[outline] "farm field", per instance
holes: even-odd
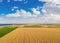
[[[6,35],[1,38],[0,39],[0,43],[60,43],[60,28],[34,28],[30,27],[32,28],[28,28],[24,27],[26,28],[19,27],[17,28],[13,31]]]

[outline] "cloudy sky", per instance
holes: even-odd
[[[59,24],[60,22],[60,0],[0,0],[0,24],[9,24],[13,23],[18,24],[24,24],[28,23],[39,24],[54,24],[52,23],[57,24],[55,23]]]

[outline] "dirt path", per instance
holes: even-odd
[[[50,28],[52,29],[46,28],[17,28],[17,29],[13,31],[1,38],[0,39],[0,43],[60,43],[60,29],[54,29]]]

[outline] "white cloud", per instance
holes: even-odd
[[[20,17],[25,18],[29,17],[27,18],[32,17],[36,17],[40,15],[40,11],[38,10],[36,9],[38,8],[32,8],[32,10],[31,10],[33,13],[30,12],[22,9],[20,10],[16,10],[16,13],[8,14],[5,16],[10,17]],[[14,9],[19,7],[13,7],[12,12],[13,10]]]
[[[10,17],[20,17],[21,15],[20,16],[20,11],[18,10],[17,9],[16,13],[8,14],[5,16]]]
[[[60,0],[40,0],[38,1],[46,2],[50,2],[58,4],[60,4]]]
[[[10,0],[7,1],[10,2]]]
[[[10,20],[9,18],[0,19],[0,23],[16,23],[17,24],[18,23],[18,24],[21,23],[22,24],[22,23],[33,23],[33,24],[39,24],[40,23],[40,24],[50,24],[50,23],[58,23],[59,24],[60,23],[60,15],[53,15],[52,13],[51,15],[46,15],[38,18],[27,18],[25,19],[24,17],[22,20],[21,18],[11,18]],[[52,16],[51,16],[52,15]]]
[[[45,23],[43,24],[48,23],[50,23],[48,24],[53,23],[58,23],[59,25],[60,21],[60,0],[37,0],[39,1],[46,2],[43,6],[42,11],[44,15],[40,18],[41,23]]]
[[[26,17],[32,17],[32,13],[26,11],[22,9],[21,8],[20,13],[23,18]]]
[[[25,18],[34,16],[32,15],[33,14],[22,9],[21,10],[17,10],[16,13],[8,14],[5,16],[10,17],[20,17]]]
[[[44,1],[47,1],[47,3],[46,4],[44,4],[43,8],[42,8],[42,11],[44,15],[42,16],[42,18],[39,20],[44,21],[43,23],[60,23],[60,7],[59,7],[60,5],[52,2],[50,2],[51,0],[49,1],[49,0],[44,0]],[[43,1],[43,0],[42,0]],[[53,0],[54,1],[54,0]],[[49,2],[48,1],[49,1]]]
[[[15,13],[16,14],[9,14],[5,16],[9,17],[20,17],[20,15]]]
[[[14,10],[20,8],[16,6],[13,6],[11,10],[14,11]]]
[[[33,8],[32,7],[33,14],[38,15],[40,15],[40,11],[37,10],[39,9]]]
[[[59,8],[60,5],[59,5],[52,3],[46,3],[43,7],[42,11],[43,10],[45,10],[45,13],[49,14],[53,14],[56,15],[54,14],[59,15],[60,13],[60,6]]]

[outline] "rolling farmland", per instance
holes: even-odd
[[[33,27],[29,28],[25,28],[27,27],[23,28],[19,27],[17,28],[13,31],[6,35],[1,38],[0,39],[0,43],[60,43],[60,28],[31,28]]]

